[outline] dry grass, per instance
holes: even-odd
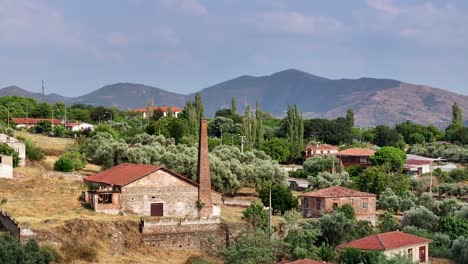
[[[67,146],[74,143],[74,139],[60,138],[50,137],[42,135],[29,133],[22,131],[16,131],[14,136],[22,136],[30,139],[35,143],[43,150],[46,155],[55,156],[59,156],[63,153]]]

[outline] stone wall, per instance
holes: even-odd
[[[25,242],[31,239],[37,237],[35,236],[37,235],[28,228],[22,228],[16,220],[10,215],[6,211],[0,210],[0,229],[9,233],[15,237],[21,242]]]

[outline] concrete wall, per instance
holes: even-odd
[[[419,244],[406,247],[404,247],[396,249],[384,251],[384,253],[387,257],[391,257],[397,255],[408,255],[408,249],[412,249],[413,253],[412,254],[412,258],[414,262],[421,263],[428,263],[429,261],[429,248],[428,243],[424,243],[426,244]],[[419,257],[419,248],[421,247],[424,246],[426,251],[426,259],[424,262],[420,262]]]
[[[150,212],[151,203],[163,203],[164,216],[180,218],[194,218],[198,216],[198,211],[196,204],[198,197],[198,188],[162,170],[159,170],[126,186],[122,187],[121,200],[122,209],[126,212],[133,213],[140,215],[149,216]]]
[[[355,210],[357,220],[365,220],[371,222],[374,226],[376,223],[376,197],[353,197],[331,198],[313,198],[303,197],[301,203],[301,209],[303,217],[319,217],[325,214],[334,210],[334,207],[340,207],[346,204],[352,205]],[[320,200],[320,210],[317,210],[317,200]],[[364,208],[364,203],[368,202],[367,203],[367,208]],[[306,207],[305,199],[309,201]]]
[[[8,156],[0,155],[1,160],[0,165],[0,178],[5,178],[9,179],[13,178],[13,158],[10,156]]]
[[[0,142],[8,145],[14,149],[19,155],[20,160],[19,162],[19,166],[25,166],[26,156],[26,148],[24,143],[17,139],[13,137],[11,137],[5,134],[0,134]]]

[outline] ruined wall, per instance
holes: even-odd
[[[14,218],[10,215],[6,211],[0,210],[0,230],[5,231],[9,233],[18,239],[18,241],[23,242],[27,242],[28,240],[36,237],[36,234],[31,230],[28,228],[22,228]]]
[[[109,214],[119,214],[121,211],[121,204],[120,200],[121,194],[119,193],[112,193],[112,203],[98,203],[98,195],[100,194],[95,193],[91,193],[91,197],[90,202],[91,206],[95,209],[96,212],[99,212]]]
[[[198,198],[198,188],[162,170],[159,170],[126,186],[122,187],[121,200],[122,209],[126,212],[147,216],[151,215],[150,214],[151,203],[163,203],[164,216],[180,218],[193,218],[198,217],[198,210],[196,205]]]

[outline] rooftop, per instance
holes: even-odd
[[[154,111],[158,109],[158,108],[162,110],[164,112],[168,112],[169,108],[172,108],[172,111],[175,112],[182,112],[183,110],[182,108],[171,106],[161,106],[159,107],[154,107],[153,109]],[[131,110],[133,112],[138,112],[142,113],[147,111],[147,108],[143,107],[145,108],[139,108]]]
[[[432,242],[432,240],[409,234],[398,231],[394,231],[385,233],[373,235],[349,242],[338,246],[338,248],[355,248],[365,250],[377,250],[382,251],[404,247],[414,245],[428,243]]]
[[[338,152],[338,156],[348,156],[365,157],[369,157],[374,155],[376,151],[371,149],[361,148],[350,148]]]
[[[299,197],[325,198],[329,198],[350,197],[373,197],[377,196],[375,194],[362,192],[339,186],[335,186],[331,187],[318,190],[311,192],[301,194]]]
[[[84,181],[89,182],[109,184],[109,185],[124,186],[131,183],[152,173],[159,170],[163,170],[178,178],[179,178],[195,186],[199,186],[197,183],[185,177],[167,169],[161,166],[152,165],[136,164],[123,163],[118,165],[85,178],[84,177]]]
[[[336,150],[340,149],[336,146],[335,146],[328,144],[308,144],[306,148],[308,151],[309,149],[312,150],[318,149],[321,150]]]
[[[432,162],[432,160],[417,160],[409,159],[411,160],[407,160],[406,164],[407,166],[424,165],[430,165]]]
[[[55,125],[61,124],[61,121],[57,119],[39,118],[11,118],[11,119],[14,123],[19,124],[34,125],[42,121],[48,121]]]

